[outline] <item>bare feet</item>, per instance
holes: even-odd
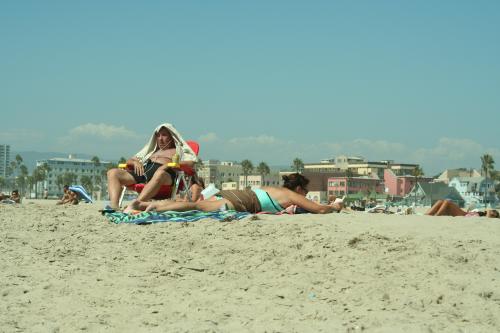
[[[123,213],[132,213],[135,211],[141,210],[140,204],[141,206],[141,201],[134,199],[123,211]]]

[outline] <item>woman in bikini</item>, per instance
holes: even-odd
[[[437,216],[455,216],[478,217],[483,216],[493,218],[499,218],[499,211],[490,209],[485,212],[467,212],[463,210],[456,204],[448,200],[438,200],[426,213],[426,215]]]
[[[301,174],[295,173],[287,176],[283,176],[283,187],[263,187],[259,189],[220,191],[216,196],[206,200],[195,202],[176,202],[167,200],[150,203],[137,200],[132,203],[134,209],[150,211],[150,210],[163,211],[183,211],[192,210],[213,211],[221,209],[231,209],[253,213],[265,212],[274,213],[280,212],[294,205],[312,213],[322,214],[340,211],[343,207],[342,203],[333,203],[326,205],[316,203],[305,198],[308,191],[307,187],[309,180]]]

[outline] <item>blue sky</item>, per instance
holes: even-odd
[[[13,1],[0,3],[0,143],[7,143],[16,151],[50,151],[94,154],[104,158],[130,157],[143,145],[156,125],[165,122],[173,123],[185,138],[200,140],[202,159],[266,161],[269,165],[289,165],[296,156],[309,163],[341,154],[361,155],[370,160],[393,159],[400,162],[421,163],[426,173],[435,173],[446,167],[480,167],[480,155],[490,152],[500,164],[500,147],[498,129],[500,122],[500,1],[351,1],[148,1],[141,3],[134,1]]]

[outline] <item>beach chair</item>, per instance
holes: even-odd
[[[157,200],[168,199],[174,200],[178,196],[190,198],[190,190],[192,179],[196,172],[193,167],[183,165],[172,167],[176,173],[176,180],[174,184],[170,185],[162,185],[153,199]],[[133,184],[128,186],[124,186],[119,200],[119,204],[121,207],[125,193],[128,190],[141,193],[146,184]],[[199,144],[194,141],[186,141],[197,156],[199,153]],[[132,170],[133,166],[127,165],[119,165],[119,167]]]

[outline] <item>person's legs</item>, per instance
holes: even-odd
[[[216,200],[207,200],[195,202],[179,201],[175,201],[167,200],[152,202],[153,203],[145,202],[134,202],[134,209],[143,209],[145,204],[147,204],[146,211],[186,211],[191,210],[214,211],[219,210],[222,206],[226,205],[230,209],[235,209],[232,205],[228,200],[224,199],[220,199]]]
[[[447,200],[445,200],[435,215],[438,216],[464,216],[467,214],[462,209],[452,202]]]
[[[108,191],[109,195],[110,205],[113,209],[119,209],[119,201],[121,194],[123,186],[131,185],[136,183],[134,177],[128,172],[122,169],[117,168],[113,168],[107,172],[108,186]]]
[[[444,200],[439,200],[424,214],[428,215],[432,215],[432,216],[436,215],[436,214],[439,210],[443,204]]]
[[[150,181],[147,182],[142,191],[138,196],[137,200],[142,201],[147,201],[153,198],[157,194],[159,190],[162,185],[172,185],[172,176],[167,172],[166,172],[164,168],[159,168],[154,174]]]

